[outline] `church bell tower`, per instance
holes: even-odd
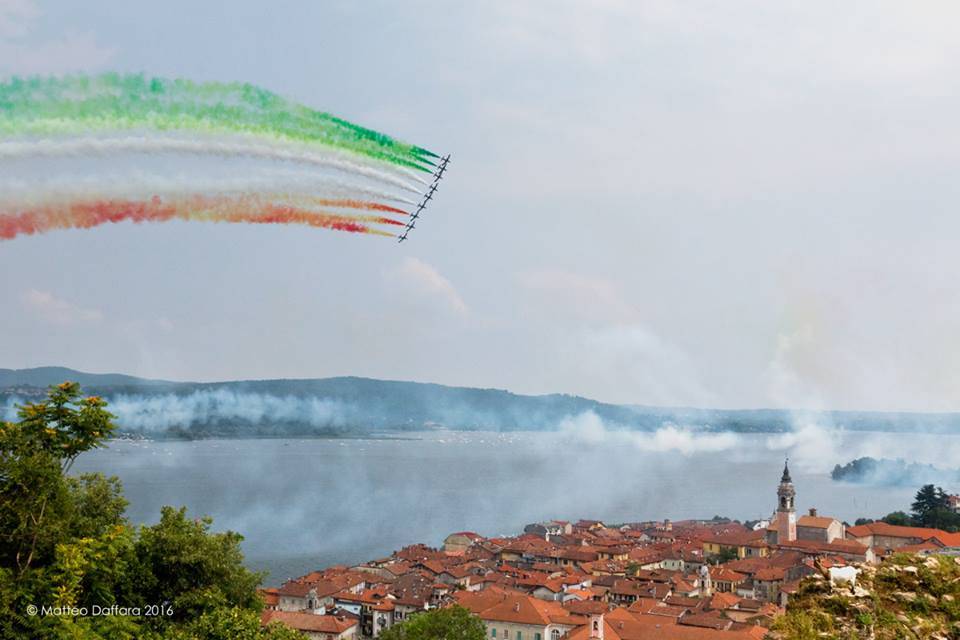
[[[777,522],[777,542],[781,543],[796,540],[795,489],[790,475],[787,459],[785,463],[783,472],[777,492],[778,498],[778,507],[776,516]]]

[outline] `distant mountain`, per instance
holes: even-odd
[[[44,387],[68,380],[77,382],[84,386],[145,386],[155,384],[159,382],[122,374],[96,374],[86,373],[63,367],[50,366],[16,370],[0,368],[0,388],[18,386],[33,386]]]
[[[374,433],[393,433],[431,429],[516,431],[557,429],[565,421],[589,412],[596,415],[609,428],[652,430],[670,423],[705,431],[780,432],[792,429],[794,414],[783,410],[720,410],[609,404],[571,394],[521,395],[503,390],[445,386],[436,384],[351,377],[230,381],[208,383],[149,380],[121,374],[90,374],[58,366],[18,370],[0,369],[0,417],[13,418],[15,404],[43,396],[46,386],[68,380],[78,381],[86,392],[106,397],[122,431],[160,437],[238,437],[284,435],[350,436]],[[825,412],[813,417],[852,430],[960,432],[960,414],[894,414],[855,412]]]

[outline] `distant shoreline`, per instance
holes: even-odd
[[[419,441],[423,438],[409,436],[388,434],[355,434],[339,435],[317,434],[289,434],[261,435],[257,434],[233,435],[219,435],[215,434],[194,437],[182,436],[149,436],[136,433],[131,438],[129,434],[120,434],[105,440],[109,443],[118,442],[184,442],[220,440],[355,440],[402,441]]]
[[[43,398],[47,386],[69,380],[80,382],[84,393],[105,397],[123,432],[157,439],[258,438],[297,437],[324,438],[370,437],[440,429],[452,431],[551,432],[584,415],[598,420],[605,429],[652,432],[668,426],[699,433],[773,434],[790,432],[809,422],[841,431],[949,434],[960,435],[960,413],[922,413],[851,411],[797,411],[785,409],[710,409],[616,404],[568,394],[522,395],[501,389],[446,386],[441,384],[353,377],[307,379],[247,380],[202,383],[147,380],[119,374],[90,374],[58,366],[19,370],[0,369],[0,418],[12,419],[16,404]]]

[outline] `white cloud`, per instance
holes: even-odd
[[[646,309],[629,297],[614,280],[556,268],[528,270],[520,274],[518,280],[524,295],[523,320],[534,325],[532,341],[543,344],[548,352],[545,356],[551,363],[544,372],[558,388],[573,389],[607,401],[649,404],[684,405],[705,405],[717,401],[718,397],[705,383],[701,362],[693,358],[688,350],[670,338],[651,321]]]
[[[953,337],[960,318],[960,303],[952,293],[959,280],[951,268],[952,249],[939,250],[932,244],[926,246],[921,260],[869,260],[852,250],[851,261],[871,266],[852,265],[844,270],[803,257],[791,261],[788,274],[781,279],[782,304],[778,328],[769,346],[769,361],[761,387],[766,387],[768,401],[776,406],[811,409],[854,409],[953,411],[960,405],[960,349]],[[898,255],[909,239],[868,249],[877,256]]]
[[[35,0],[0,0],[0,73],[23,75],[58,73],[95,70],[102,67],[114,57],[115,50],[100,44],[94,34],[88,31],[69,31],[52,38],[43,38],[37,35],[37,24],[42,18],[42,11]]]
[[[83,323],[99,323],[103,318],[102,312],[96,309],[82,307],[59,298],[49,292],[32,289],[23,294],[22,300],[26,308],[35,313],[37,317],[46,322],[59,325],[71,325]]]
[[[556,303],[562,308],[585,319],[606,322],[627,322],[636,321],[639,317],[638,311],[626,301],[616,284],[604,278],[588,276],[560,269],[538,269],[522,273],[519,278],[520,284],[527,289],[543,294],[551,302]]]
[[[682,348],[640,324],[586,330],[570,337],[570,362],[575,364],[580,374],[601,383],[601,386],[615,392],[618,401],[674,406],[715,406],[719,399],[702,381],[702,363],[693,358]]]
[[[401,283],[411,291],[423,297],[439,300],[452,311],[463,316],[468,312],[467,306],[457,290],[452,283],[432,266],[418,258],[406,257],[396,271],[390,273],[390,282]]]

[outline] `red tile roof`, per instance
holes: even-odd
[[[790,549],[808,552],[833,553],[844,553],[856,555],[865,555],[869,548],[855,540],[843,540],[837,539],[829,543],[825,542],[808,540],[797,540],[786,542],[782,542],[777,545],[784,549]]]
[[[805,515],[800,517],[797,522],[797,526],[811,528],[825,529],[831,526],[836,520],[833,518],[826,517]]]
[[[872,535],[876,535],[888,537],[911,538],[916,538],[920,540],[924,540],[947,533],[938,529],[892,525],[879,521],[862,525],[858,525],[847,528],[847,533],[848,537],[860,538]]]
[[[261,624],[265,626],[271,623],[277,622],[296,630],[307,632],[315,632],[331,634],[339,634],[349,629],[357,624],[355,620],[329,615],[318,615],[307,613],[270,610],[264,610],[261,616]]]
[[[458,603],[467,608],[484,620],[492,621],[534,625],[563,624],[575,625],[583,623],[584,618],[564,608],[559,602],[542,600],[526,595],[507,592],[485,595],[481,591],[476,597],[457,595]]]
[[[677,624],[675,620],[662,616],[631,613],[623,609],[616,609],[604,616],[604,640],[760,640],[767,631],[761,627],[752,627],[746,630],[734,630],[718,631],[717,629]],[[565,640],[589,640],[591,634],[589,625],[584,625],[570,632]]]
[[[258,590],[258,592],[267,607],[276,606],[279,600],[279,591],[275,588],[263,588]]]

